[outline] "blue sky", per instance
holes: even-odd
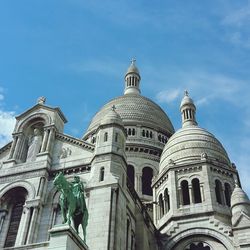
[[[244,188],[250,195],[250,131],[250,20],[250,1],[233,1],[220,0],[214,1],[171,1],[167,0],[145,1],[115,0],[117,1],[51,0],[36,1],[30,0],[0,1],[0,146],[10,140],[14,124],[14,116],[23,112],[34,104],[39,96],[46,96],[48,105],[60,107],[68,119],[65,129],[66,133],[79,137],[84,133],[92,116],[110,99],[123,94],[124,84],[124,74],[132,57],[136,57],[142,78],[141,85],[142,94],[154,100],[164,109],[177,129],[181,127],[179,106],[184,90],[187,89],[197,105],[197,119],[200,126],[209,130],[222,142],[228,153],[232,162],[236,162]]]

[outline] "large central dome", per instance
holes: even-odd
[[[115,108],[117,112],[120,116],[122,120],[125,127],[132,126],[140,126],[146,129],[152,130],[151,139],[153,136],[153,131],[159,134],[163,134],[165,138],[169,138],[174,132],[174,129],[172,124],[165,112],[155,103],[151,100],[141,95],[140,86],[140,81],[141,79],[139,71],[135,64],[135,60],[133,60],[127,71],[125,75],[125,86],[124,95],[116,98],[112,100],[102,107],[100,111],[96,113],[90,124],[84,137],[84,139],[88,139],[89,135],[94,134],[96,130],[101,123],[102,118],[109,112],[111,108]]]
[[[98,112],[96,114],[92,120],[87,131],[87,135],[91,131],[95,130],[100,124],[102,119],[110,110],[114,105],[117,112],[121,117],[125,126],[128,125],[140,125],[151,128],[170,135],[174,133],[174,129],[172,124],[165,112],[155,103],[149,99],[138,94],[134,93],[129,93],[122,96],[116,98],[112,100],[102,107],[102,109]]]

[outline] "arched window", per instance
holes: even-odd
[[[194,203],[200,203],[202,202],[201,197],[200,184],[199,179],[196,178],[192,180],[192,184],[193,198]]]
[[[132,130],[132,134],[134,137],[135,133],[135,128],[133,128]]]
[[[147,129],[146,134],[147,139],[149,136],[149,131]]]
[[[104,167],[101,167],[99,177],[99,181],[101,181],[99,182],[104,181],[104,176],[105,172]]]
[[[229,208],[231,205],[231,200],[230,202],[231,198],[231,188],[229,184],[227,183],[226,182],[224,186],[225,188],[225,192],[224,190],[226,204]]]
[[[159,206],[159,220],[164,214],[164,208],[163,197],[161,193],[159,196],[159,202],[158,200]]]
[[[165,213],[167,213],[170,209],[170,200],[169,196],[168,189],[165,189],[164,194],[165,208]]]
[[[145,130],[143,128],[142,132],[142,136],[145,137]]]
[[[108,133],[106,131],[104,134],[104,142],[108,141]]]
[[[117,133],[115,133],[115,142],[119,142],[118,141],[119,134]]]
[[[23,211],[23,207],[27,196],[27,190],[22,187],[18,187],[9,191],[5,194],[3,198],[3,202],[7,208],[7,209],[9,213],[9,224],[6,237],[5,240],[4,247],[13,247],[15,244],[17,234],[22,215]]]
[[[215,183],[215,188],[216,200],[219,204],[223,204],[222,189],[222,185],[220,181],[218,180],[216,180]]]
[[[182,204],[185,205],[189,205],[190,203],[189,189],[188,185],[188,181],[184,180],[181,183],[182,200]]]
[[[162,135],[158,134],[158,139],[161,143],[161,136]]]
[[[153,169],[149,167],[144,167],[142,171],[142,194],[148,195],[152,196],[152,190],[151,185],[153,174]]]
[[[129,128],[128,131],[128,135],[131,135],[131,128]]]
[[[134,167],[131,165],[127,165],[127,177],[131,185],[134,187],[135,182],[135,178]]]
[[[151,139],[153,136],[152,131],[151,130],[149,135]]]

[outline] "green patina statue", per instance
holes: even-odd
[[[82,225],[84,241],[86,242],[86,229],[88,221],[88,213],[85,201],[84,194],[84,185],[80,180],[80,176],[75,176],[73,182],[69,182],[65,179],[64,175],[60,172],[61,173],[57,174],[53,182],[58,191],[62,193],[61,194],[59,200],[60,205],[63,219],[63,223],[67,223],[71,226],[71,218],[73,221],[74,227],[78,234],[78,229],[80,224]]]

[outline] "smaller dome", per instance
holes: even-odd
[[[178,163],[182,164],[189,163],[202,160],[200,158],[209,158],[213,160],[218,161],[227,165],[227,166],[231,166],[231,164],[227,154],[221,143],[210,133],[204,129],[197,126],[187,126],[189,127],[184,127],[177,131],[169,140],[165,146],[162,153],[159,170],[161,172],[171,164],[169,163]]]
[[[123,122],[120,115],[115,111],[115,106],[112,106],[112,107],[105,115],[102,119],[100,123],[100,125],[119,124],[117,125],[123,126]]]
[[[135,61],[137,60],[133,59],[131,60],[131,64],[128,69],[126,73],[126,76],[128,74],[135,73],[139,75],[140,76],[139,70],[138,69],[135,64]]]
[[[236,184],[236,185],[231,196],[231,207],[233,207],[237,205],[244,204],[249,204],[250,206],[250,202],[248,197],[246,193]]]

